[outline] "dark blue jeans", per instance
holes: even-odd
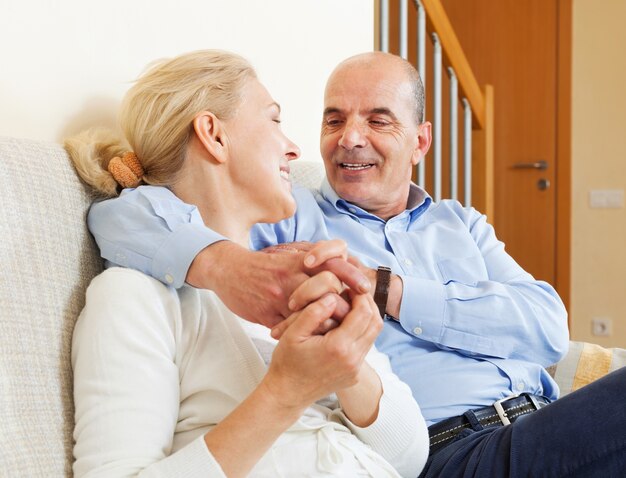
[[[626,367],[617,371],[550,404],[537,411],[521,417],[509,426],[478,430],[468,430],[455,441],[429,458],[425,469],[420,476],[426,478],[481,477],[488,478],[554,477],[607,478],[626,478]]]

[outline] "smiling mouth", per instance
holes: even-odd
[[[374,167],[374,164],[370,163],[339,163],[339,166],[343,169],[347,170],[348,171],[360,171],[368,169]]]

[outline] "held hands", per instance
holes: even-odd
[[[206,248],[197,255],[190,268],[186,280],[190,285],[215,291],[229,308],[244,319],[272,328],[292,313],[288,305],[288,300],[294,290],[311,276],[324,270],[331,272],[351,289],[363,293],[370,290],[370,282],[363,272],[346,260],[347,250],[344,241],[334,240],[314,244],[301,242],[272,247],[262,252],[253,252],[228,241],[221,241]],[[345,313],[348,308],[340,303],[337,307],[337,314]]]
[[[385,312],[394,318],[399,319],[403,293],[403,282],[401,277],[395,274],[391,274],[386,310]],[[347,261],[359,270],[370,282],[371,286],[369,291],[373,297],[375,292],[377,280],[377,270],[365,266],[355,257],[348,257]],[[309,262],[310,266],[314,268],[321,262],[317,259]],[[289,306],[293,310],[297,310],[296,308]],[[307,255],[305,260],[311,256]]]
[[[339,325],[322,336],[315,333],[333,314],[337,306],[338,280],[324,273],[316,275],[304,284],[303,294],[311,296],[322,294],[301,310],[292,314],[285,322],[284,331],[274,352],[268,373],[263,381],[264,385],[282,407],[303,409],[312,403],[332,393],[352,387],[358,383],[363,374],[364,359],[382,328],[382,322],[372,298],[369,294],[357,294],[351,290],[347,290],[347,297],[351,304],[351,308]]]

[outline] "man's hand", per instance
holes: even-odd
[[[385,312],[391,316],[399,320],[403,293],[403,282],[400,276],[392,273],[389,287],[389,291],[387,305]],[[375,292],[377,277],[377,273],[376,269],[369,268],[363,265],[356,257],[351,256],[346,260],[351,264],[358,268],[365,277],[367,277],[371,284],[370,293],[373,297]],[[315,260],[310,260],[309,262],[313,268],[317,267],[319,261]],[[305,259],[307,262],[308,255]]]
[[[310,276],[323,270],[330,271],[349,287],[363,293],[370,290],[370,282],[358,268],[342,258],[347,255],[344,241],[325,241],[317,244],[303,243],[294,243],[290,249],[288,245],[277,248],[270,248],[269,252],[253,252],[228,241],[221,241],[206,248],[197,255],[189,270],[186,281],[193,286],[213,290],[233,312],[245,319],[271,328],[291,314],[288,304],[288,300],[294,290]],[[303,264],[307,253],[315,258],[315,267],[309,268]]]

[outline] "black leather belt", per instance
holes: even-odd
[[[430,454],[434,453],[452,442],[461,431],[468,428],[476,430],[492,427],[507,425],[515,421],[518,417],[539,409],[551,402],[546,398],[525,393],[507,397],[501,400],[496,401],[493,405],[473,410],[469,410],[462,415],[443,420],[429,427],[430,445]]]

